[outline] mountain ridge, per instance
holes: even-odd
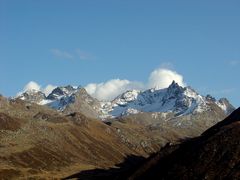
[[[142,92],[134,90],[128,91],[119,96],[112,101],[113,108],[126,108],[130,107],[131,103],[136,106],[143,107],[155,105],[161,106],[154,106],[158,108],[167,107],[175,111],[157,112],[138,112],[107,119],[103,121],[92,117],[99,117],[98,110],[100,114],[105,102],[101,102],[90,96],[84,88],[71,86],[59,87],[54,90],[48,96],[42,96],[42,93],[37,91],[29,91],[27,96],[23,96],[13,99],[7,99],[0,96],[0,120],[2,129],[0,129],[1,146],[0,150],[2,153],[0,165],[3,171],[0,171],[0,175],[8,173],[11,170],[15,170],[23,176],[35,176],[31,171],[28,172],[27,168],[31,168],[36,172],[36,177],[42,176],[41,168],[50,173],[54,172],[56,177],[69,175],[82,170],[100,167],[113,167],[115,163],[120,163],[129,153],[146,157],[161,150],[167,144],[178,144],[184,140],[198,136],[207,129],[220,121],[226,117],[225,111],[216,102],[223,103],[220,105],[225,105],[226,100],[217,101],[211,96],[203,97],[189,87],[181,87],[177,84],[173,82],[167,89],[150,89]],[[207,105],[208,109],[201,112],[191,113],[186,113],[193,104],[196,110],[199,107]],[[63,167],[71,166],[71,173],[66,169],[61,169],[62,173],[58,175],[58,168]],[[39,105],[42,100],[47,101],[56,108],[45,105]],[[73,167],[73,163],[78,163],[79,167]],[[31,160],[33,156],[35,160]],[[80,165],[84,163],[84,167]],[[17,168],[21,169],[19,172]],[[116,158],[113,157],[117,154]]]
[[[72,112],[71,109],[77,110],[78,109],[83,109],[80,112],[86,111],[85,115],[89,115],[92,117],[103,119],[113,118],[133,114],[144,112],[166,112],[173,113],[178,116],[204,112],[210,109],[211,104],[216,104],[219,108],[223,110],[226,115],[230,114],[235,109],[225,97],[218,100],[209,95],[205,96],[200,95],[199,93],[189,86],[187,87],[181,87],[174,80],[168,87],[163,89],[152,88],[144,91],[136,90],[129,90],[119,95],[111,101],[106,102],[104,101],[100,101],[88,94],[88,92],[81,86],[76,87],[68,85],[69,86],[62,86],[55,88],[47,97],[43,92],[34,90],[27,91],[16,97],[18,98],[42,105],[46,105],[54,109],[64,112]],[[81,103],[83,106],[79,107]]]
[[[239,179],[240,175],[240,168],[239,164],[240,154],[239,137],[238,137],[240,130],[240,108],[237,108],[232,114],[222,121],[213,126],[204,132],[200,136],[186,141],[177,145],[171,145],[169,144],[157,154],[150,158],[148,162],[128,178],[131,179],[175,179],[193,179],[197,180],[204,179],[210,180],[215,179]]]

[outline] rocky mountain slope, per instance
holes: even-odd
[[[152,89],[143,92],[137,91],[129,91],[119,96],[111,102],[101,102],[89,95],[84,88],[68,86],[56,88],[47,96],[41,92],[33,90],[25,92],[17,98],[9,100],[0,96],[0,172],[0,177],[7,176],[11,178],[22,177],[40,178],[53,177],[66,177],[77,172],[90,169],[114,167],[115,164],[121,163],[130,156],[146,157],[153,153],[157,152],[167,144],[176,144],[190,138],[198,136],[204,131],[226,117],[226,115],[234,109],[226,99],[216,100],[210,96],[201,96],[189,87],[184,88],[173,82],[168,88],[160,90]],[[105,118],[104,122],[94,118]],[[132,111],[128,111],[131,107]]]
[[[84,88],[68,86],[64,87],[59,87],[53,90],[52,93],[40,102],[60,111],[66,114],[74,112],[79,112],[89,117],[101,118],[111,126],[115,128],[122,141],[132,147],[139,149],[143,149],[148,153],[152,153],[157,151],[167,143],[198,136],[207,129],[223,119],[234,110],[234,107],[229,103],[227,99],[223,99],[217,100],[210,95],[204,96],[200,95],[190,87],[182,87],[173,81],[171,85],[165,89],[150,89],[142,92],[134,90],[128,91],[119,96],[110,102],[101,102],[89,95]],[[20,98],[30,101],[33,99],[26,99],[30,96],[21,96]]]
[[[115,129],[98,120],[89,118],[79,113],[71,113],[67,115],[62,114],[45,106],[40,106],[36,104],[22,101],[22,100],[8,100],[2,97],[0,99],[0,179],[33,178],[31,179],[50,178],[61,178],[82,170],[89,169],[112,167],[121,162],[129,155],[138,156],[146,156],[147,154],[143,151],[137,151],[127,146],[122,142]]]
[[[114,119],[110,119],[107,123],[112,127],[116,128],[118,133],[122,140],[124,142],[138,149],[143,149],[149,154],[154,153],[159,150],[163,147],[169,142],[173,144],[178,143],[186,139],[198,136],[203,132],[220,121],[226,117],[223,111],[215,104],[211,104],[209,110],[201,113],[191,114],[183,116],[178,116],[176,117],[174,113],[160,113],[162,112],[154,113],[143,113],[130,115],[121,117]]]
[[[46,105],[52,108],[68,113],[78,111],[88,116],[102,119],[106,119],[144,112],[156,112],[173,113],[177,116],[181,116],[200,113],[208,111],[212,108],[211,105],[216,105],[227,115],[233,111],[234,107],[224,98],[218,101],[209,95],[205,97],[200,95],[190,87],[180,87],[174,80],[169,87],[165,89],[151,89],[144,91],[130,90],[120,95],[110,102],[101,102],[89,95],[84,88],[68,86],[64,87],[58,87],[55,89],[46,97],[42,92],[33,90],[25,92],[17,97],[20,99],[36,103],[42,105]]]
[[[240,179],[240,140],[239,136],[240,130],[240,108],[239,108],[223,121],[220,122],[206,131],[199,137],[189,140],[179,145],[172,146],[168,145],[159,153],[151,158],[147,163],[136,171],[129,179],[197,179],[195,180],[205,179],[209,180],[214,179]]]
[[[75,87],[68,85],[69,86],[55,88],[47,97],[43,92],[34,90],[29,90],[23,93],[16,98],[16,99],[20,99],[26,101],[34,103],[41,105],[45,105],[61,112],[67,113],[78,112],[82,113],[87,116],[93,118],[98,118],[101,114],[101,103],[96,99],[92,97],[87,93],[85,89],[79,86],[80,87]]]
[[[154,153],[158,151],[168,143],[177,143],[185,139],[198,136],[204,131],[226,117],[228,113],[232,112],[235,108],[225,99],[221,99],[218,101],[209,95],[205,97],[200,95],[190,87],[180,87],[177,83],[173,82],[167,89],[151,89],[143,92],[134,90],[125,92],[110,102],[101,102],[89,95],[84,88],[68,86],[64,87],[59,87],[55,89],[45,98],[41,100],[39,104],[45,104],[49,107],[56,109],[66,115],[75,112],[79,112],[89,117],[101,118],[110,126],[115,129],[117,134],[120,138],[122,143],[126,144],[130,148],[139,151],[143,151],[148,154]],[[31,99],[26,99],[30,96],[20,96],[19,98],[27,101],[36,102]]]
[[[134,90],[129,91],[119,96],[111,102],[105,104],[103,108],[106,112],[113,117],[118,117],[124,115],[132,114],[136,114],[140,112],[173,112],[176,116],[180,116],[199,113],[207,111],[211,108],[211,104],[214,104],[218,106],[227,114],[231,113],[235,108],[229,103],[227,99],[221,99],[218,101],[209,95],[205,97],[200,95],[194,90],[190,87],[182,87],[178,85],[174,80],[169,87],[165,89],[150,89],[142,92]]]

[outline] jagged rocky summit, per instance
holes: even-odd
[[[46,105],[57,110],[68,113],[77,111],[90,116],[104,119],[117,117],[145,112],[151,112],[174,113],[176,117],[185,115],[194,114],[210,111],[215,108],[218,108],[227,115],[231,113],[235,109],[226,98],[224,98],[217,100],[213,97],[209,95],[203,96],[190,87],[182,87],[174,81],[168,88],[162,89],[153,88],[144,91],[134,90],[129,90],[118,96],[114,100],[107,102],[102,102],[90,96],[82,86],[76,87],[70,85],[63,87],[56,87],[47,97],[43,92],[34,90],[26,91],[16,98],[18,98],[42,105]]]

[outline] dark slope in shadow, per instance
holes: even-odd
[[[131,173],[132,174],[135,171],[141,166],[143,165],[143,164],[146,160],[146,158],[140,156],[130,155],[131,156],[127,156],[123,162],[119,164],[115,165],[116,166],[109,169],[97,169],[82,171],[78,173],[71,175],[67,177],[63,178],[63,180],[71,179],[90,180],[97,180],[101,179],[108,180],[120,180],[127,179]]]
[[[209,180],[222,179],[240,179],[240,140],[239,136],[240,132],[240,107],[229,116],[229,117],[210,128],[197,138],[190,139],[178,145],[163,148],[158,154],[152,157],[140,168],[127,179],[132,180],[164,180],[168,179],[175,180],[200,180],[205,179]]]

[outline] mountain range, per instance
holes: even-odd
[[[190,87],[181,87],[174,81],[167,88],[163,89],[152,88],[144,91],[134,90],[129,90],[110,101],[100,101],[88,94],[85,88],[72,86],[57,87],[48,95],[36,90],[29,90],[13,98],[0,97],[0,179],[12,179],[21,178],[44,179],[70,177],[84,179],[96,179],[100,177],[106,179],[114,179],[139,178],[138,173],[143,177],[148,177],[148,172],[152,172],[151,168],[155,169],[155,166],[149,165],[146,171],[143,164],[147,164],[153,160],[157,163],[159,158],[176,150],[183,144],[202,135],[203,131],[210,132],[220,129],[205,131],[211,127],[219,127],[218,123],[231,114],[235,109],[226,98],[217,100],[210,95],[202,96]],[[209,138],[214,135],[210,133]],[[186,148],[186,152],[193,153],[189,151]]]
[[[42,91],[30,90],[25,92],[18,96],[17,98],[42,105],[46,105],[54,109],[64,112],[72,112],[78,111],[88,116],[103,119],[113,118],[133,114],[137,114],[143,112],[152,112],[173,113],[177,116],[181,116],[209,111],[212,106],[217,106],[227,115],[231,113],[234,109],[227,99],[223,98],[218,100],[209,95],[203,96],[190,87],[180,87],[174,80],[168,88],[162,89],[153,88],[144,91],[134,90],[130,90],[118,96],[111,101],[107,102],[100,101],[90,96],[85,89],[80,86],[76,87],[70,85],[63,87],[56,87],[47,97]]]

